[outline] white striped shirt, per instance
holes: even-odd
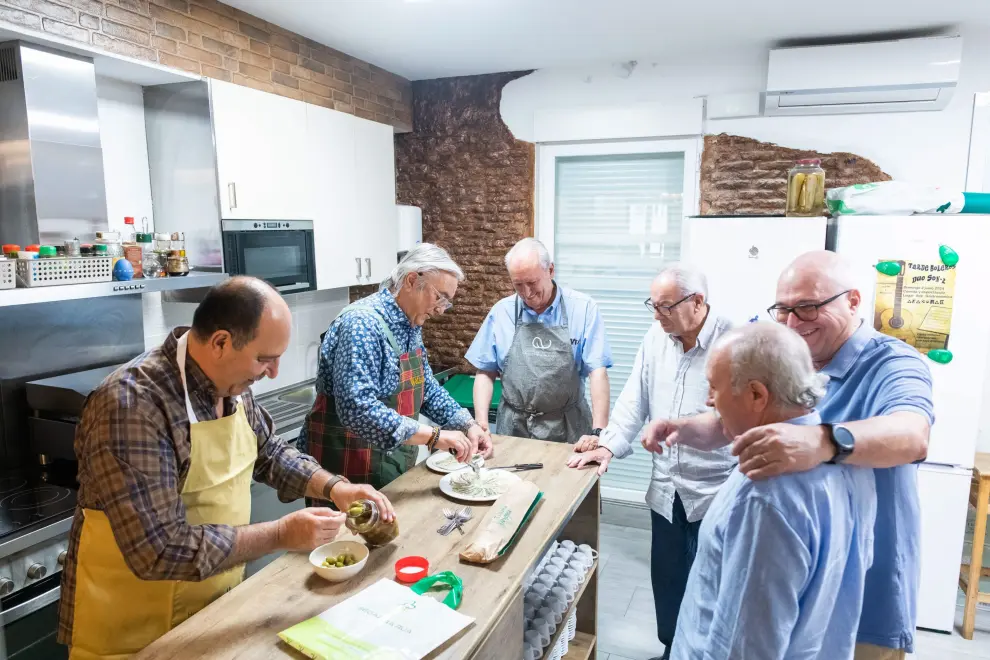
[[[655,323],[648,332],[638,352],[631,374],[611,413],[608,427],[602,432],[600,443],[620,459],[631,455],[634,443],[639,447],[642,427],[651,420],[686,417],[710,410],[706,405],[709,387],[705,369],[710,349],[716,340],[731,328],[730,322],[722,317],[716,317],[711,308],[695,346],[685,353],[681,342],[663,331],[659,323]],[[671,521],[675,491],[680,496],[690,522],[702,519],[715,495],[730,475],[737,462],[728,447],[709,452],[678,445],[653,455],[652,479],[645,500],[652,510]]]

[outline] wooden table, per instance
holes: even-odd
[[[980,592],[980,577],[990,577],[990,568],[983,568],[983,553],[986,531],[988,511],[990,507],[990,453],[977,453],[975,459],[975,467],[971,486],[970,503],[976,510],[976,514],[970,562],[961,564],[959,585],[966,594],[962,631],[962,636],[971,641],[974,632],[977,603],[990,603],[990,592]]]
[[[428,657],[434,659],[515,660],[523,656],[523,595],[526,579],[555,540],[567,539],[599,548],[600,487],[595,470],[576,471],[565,466],[572,446],[495,435],[495,457],[488,463],[493,466],[523,463],[544,463],[544,469],[517,473],[522,478],[537,483],[545,495],[514,547],[495,563],[482,566],[460,562],[458,554],[470,538],[490,505],[474,505],[474,517],[465,527],[466,534],[442,537],[435,532],[443,522],[441,509],[452,504],[438,489],[439,476],[419,465],[384,489],[396,508],[401,536],[388,546],[373,551],[363,572],[348,582],[332,585],[314,574],[306,554],[286,554],[139,653],[136,659],[264,659],[304,657],[277,639],[277,633],[322,612],[382,578],[394,578],[394,561],[412,553],[429,559],[432,572],[451,570],[464,580],[464,600],[458,611],[475,619],[474,623]],[[597,563],[577,600],[578,636],[572,643],[566,660],[595,658],[597,614]]]

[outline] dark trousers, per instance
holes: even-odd
[[[688,522],[680,496],[675,494],[672,512],[672,522],[655,512],[651,511],[652,525],[651,576],[656,613],[658,640],[669,648],[674,638],[678,613],[684,596],[687,579],[696,554],[698,535],[701,521]]]

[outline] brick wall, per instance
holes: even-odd
[[[467,276],[460,286],[452,310],[427,324],[424,333],[432,367],[436,370],[453,367],[474,371],[463,357],[492,304],[513,291],[503,263],[505,253],[520,238],[533,235],[535,164],[535,145],[515,139],[499,117],[501,90],[509,81],[527,74],[523,72],[413,82],[414,132],[396,136],[397,196],[399,203],[419,206],[423,211],[423,240],[436,243],[448,250]]]
[[[871,161],[855,154],[842,152],[823,154],[808,150],[793,149],[738,136],[721,134],[705,136],[701,167],[701,213],[707,215],[760,214],[781,214],[785,212],[787,175],[797,159],[820,158],[826,174],[826,186],[830,188],[892,179]]]
[[[395,126],[400,132],[412,129],[411,86],[408,80],[214,0],[0,0],[0,20],[95,46],[100,49],[271,92]]]

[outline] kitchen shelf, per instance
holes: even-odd
[[[563,660],[589,660],[591,657],[596,645],[596,637],[582,632],[577,632],[575,638],[569,642],[569,649],[567,654],[562,656]]]
[[[544,655],[544,660],[550,657],[560,638],[566,631],[566,623],[577,607],[594,576],[599,564],[597,558],[586,574],[585,581],[581,583],[573,601],[564,614],[562,618],[562,624],[553,635]],[[594,636],[578,632],[576,638],[569,643],[571,649],[565,657],[569,659],[573,657],[582,659],[583,660],[589,657],[588,655],[572,655],[574,652],[574,645],[578,643],[580,637],[590,637],[593,646]],[[592,603],[592,607],[596,606]]]
[[[7,307],[31,304],[144,293],[211,287],[225,280],[228,276],[224,273],[202,272],[190,272],[187,276],[181,277],[152,278],[127,281],[118,281],[84,284],[73,284],[38,287],[19,288],[0,291],[0,307]]]

